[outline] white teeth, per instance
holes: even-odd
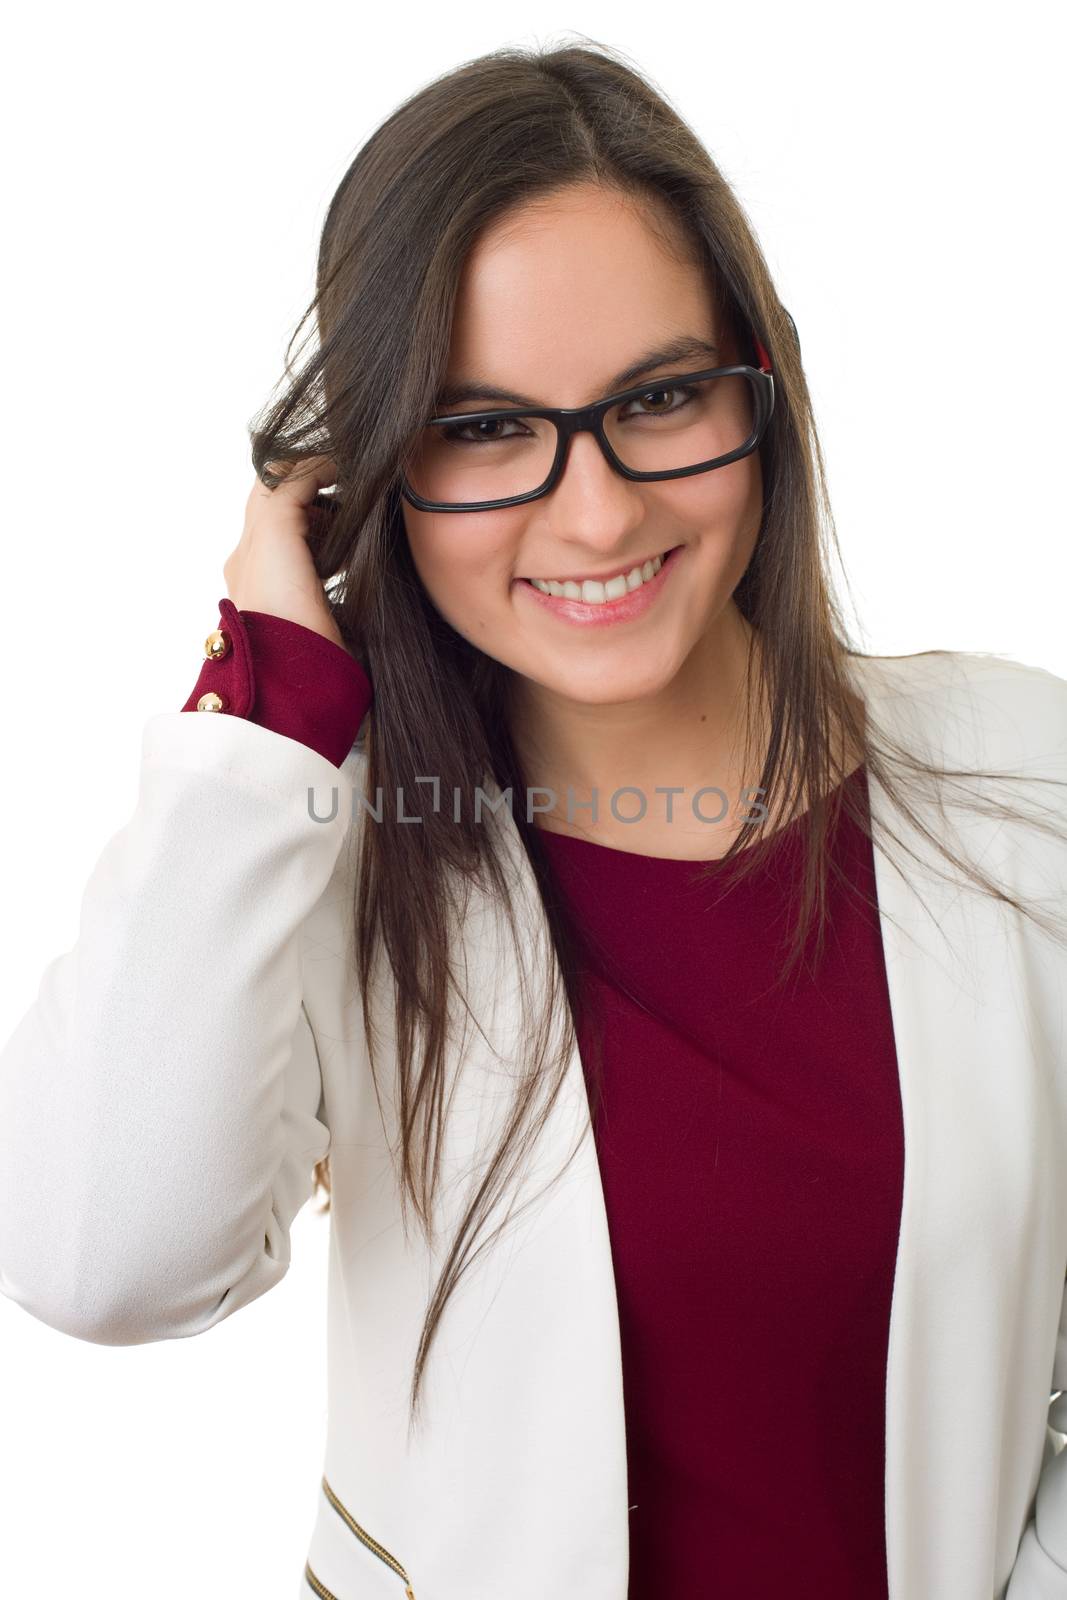
[[[541,592],[559,597],[580,600],[585,603],[602,604],[616,599],[640,586],[655,576],[663,565],[664,556],[659,555],[624,574],[620,573],[606,581],[584,580],[580,583],[570,580],[562,581],[533,578],[529,580]]]

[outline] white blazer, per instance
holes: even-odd
[[[388,1144],[395,1136],[389,1068],[394,1058],[388,980],[378,971],[385,1117],[375,1103],[347,930],[359,829],[373,824],[350,797],[366,783],[366,757],[357,743],[340,771],[319,753],[243,719],[165,711],[146,722],[137,807],[103,851],[84,891],[77,944],[46,967],[37,997],[0,1054],[0,1290],[46,1324],[79,1338],[118,1345],[201,1334],[279,1283],[289,1264],[289,1225],[311,1193],[313,1164],[330,1151],[333,1190],[329,1276],[329,1417],[324,1479],[304,1573],[293,1572],[293,1595],[331,1600],[627,1600],[628,1518],[623,1394],[613,1263],[578,1051],[521,1193],[533,1197],[580,1144],[566,1175],[519,1215],[463,1279],[447,1305],[427,1364],[424,1426],[408,1439],[407,1388],[425,1305],[467,1194],[511,1100],[510,1071],[522,1038],[517,967],[495,906],[474,900],[458,932],[477,1027],[453,1038],[455,1085],[438,1241],[429,1251],[414,1220],[405,1235]],[[885,1485],[889,1597],[901,1600],[1067,1600],[1067,1453],[1067,1399],[1047,1410],[1067,1378],[1067,950],[991,900],[926,870],[938,854],[895,813],[891,819],[921,858],[899,876],[879,843],[888,801],[871,777],[876,880],[903,1104],[906,1168],[888,1347]],[[947,762],[1067,779],[1067,680],[993,656],[958,654],[853,660],[850,670],[875,719]],[[992,875],[1062,911],[1067,903],[1067,850],[1044,835],[959,812],[960,837]],[[505,809],[494,821],[507,848],[533,976],[548,935],[514,823]],[[1067,828],[1067,791],[1028,785]],[[782,1352],[782,1425],[789,1427],[789,1352]],[[942,837],[948,821],[927,801],[922,817]],[[762,1593],[754,1550],[752,1595]]]

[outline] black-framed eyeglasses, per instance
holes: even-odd
[[[622,476],[633,481],[659,481],[698,474],[728,465],[756,450],[774,411],[774,383],[769,356],[756,335],[751,336],[759,365],[739,364],[658,377],[582,408],[499,408],[434,416],[411,439],[401,468],[401,493],[417,510],[470,512],[527,503],[550,493],[563,473],[570,438],[581,431],[593,432],[608,463]],[[677,396],[677,403],[642,410],[644,403],[661,395]]]

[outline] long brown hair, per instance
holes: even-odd
[[[820,446],[796,339],[745,211],[680,113],[616,50],[586,39],[579,44],[498,49],[451,70],[411,96],[383,122],[353,160],[330,204],[320,240],[316,295],[292,338],[314,312],[319,338],[300,372],[287,352],[284,386],[251,428],[254,466],[266,483],[279,481],[266,466],[326,453],[338,463],[337,490],[317,508],[311,546],[343,636],[370,673],[376,699],[361,731],[369,789],[417,803],[417,775],[436,774],[464,820],[423,806],[421,827],[398,825],[395,815],[363,830],[354,910],[356,966],[368,1042],[374,1041],[368,982],[378,954],[386,952],[394,980],[400,1196],[430,1235],[442,1139],[455,883],[475,880],[500,899],[515,938],[508,888],[492,830],[474,824],[473,792],[487,773],[517,796],[526,792],[509,725],[509,670],[447,626],[424,591],[407,548],[397,470],[407,441],[430,416],[446,368],[459,274],[480,232],[509,209],[577,182],[598,182],[636,201],[706,270],[721,315],[750,352],[754,333],[772,357],[776,408],[760,449],[765,505],[754,555],[733,597],[759,639],[759,672],[748,677],[748,728],[770,727],[756,781],[765,793],[788,795],[805,843],[803,897],[784,976],[801,957],[813,926],[820,955],[826,922],[827,838],[840,806],[871,837],[867,806],[846,777],[843,751],[853,748],[911,822],[983,891],[1029,916],[1028,909],[925,828],[892,768],[902,768],[910,781],[1013,776],[935,767],[879,733],[846,686],[846,656],[855,655],[829,577],[828,552],[836,542]],[[417,1415],[423,1369],[448,1295],[499,1229],[472,1252],[472,1239],[544,1123],[565,1075],[581,1010],[576,934],[554,896],[542,841],[519,805],[513,818],[535,872],[552,940],[543,1013],[528,1022],[529,1050],[504,1136],[486,1162],[427,1309],[411,1380],[410,1421]],[[768,839],[746,821],[718,865],[724,890],[755,868]],[[560,1049],[549,1051],[550,1020],[564,1005],[571,1022]],[[1018,817],[1018,810],[978,799],[978,810]],[[315,1169],[316,1187],[329,1192],[328,1160]]]

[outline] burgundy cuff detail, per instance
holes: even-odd
[[[223,701],[222,712],[242,717],[249,717],[255,705],[256,693],[250,644],[241,614],[227,597],[218,601],[220,617],[218,628],[229,639],[230,649],[220,660],[205,659],[194,687],[181,711],[197,711],[197,701],[208,692],[216,692]]]
[[[342,645],[301,624],[259,611],[243,610],[239,613],[248,638],[255,677],[255,704],[250,720],[312,747],[340,768],[352,747],[373,698],[373,689],[363,665]]]
[[[373,697],[373,689],[364,667],[347,649],[304,625],[259,611],[238,610],[227,597],[219,600],[220,627],[231,647],[220,660],[205,659],[195,685],[181,711],[196,711],[201,696],[214,691],[224,702],[218,714],[238,715],[304,744],[340,767],[351,749]]]

